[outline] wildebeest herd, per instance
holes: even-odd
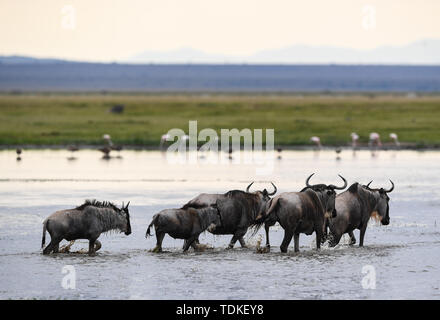
[[[222,194],[210,194],[202,193],[178,209],[165,209],[154,215],[146,231],[146,237],[151,236],[151,228],[154,226],[157,243],[152,252],[162,252],[162,243],[166,234],[178,239],[184,239],[183,251],[187,251],[190,246],[196,250],[200,248],[199,235],[206,231],[219,235],[233,235],[228,248],[233,248],[238,239],[241,247],[247,247],[243,237],[250,228],[253,235],[264,225],[266,233],[266,251],[270,251],[269,230],[277,221],[284,230],[284,237],[280,247],[281,252],[286,252],[293,236],[295,253],[299,251],[299,235],[303,233],[310,235],[315,231],[317,250],[326,240],[332,248],[338,244],[343,234],[348,233],[350,237],[350,244],[357,243],[352,231],[359,228],[360,234],[359,246],[363,246],[365,233],[369,220],[373,217],[379,220],[383,226],[390,223],[389,212],[389,193],[393,191],[395,184],[391,181],[391,189],[369,187],[371,182],[366,185],[354,183],[344,192],[336,195],[336,190],[344,190],[348,185],[346,179],[339,175],[343,182],[342,186],[319,184],[310,184],[312,174],[306,179],[305,186],[300,192],[286,192],[273,197],[278,190],[272,182],[273,191],[263,190],[250,192],[252,182],[245,191],[232,190]],[[51,235],[51,241],[43,250],[44,254],[59,252],[59,243],[64,239],[70,241],[81,239],[89,240],[89,254],[93,254],[101,248],[101,243],[97,240],[100,234],[113,230],[123,232],[127,235],[131,234],[130,218],[128,204],[119,208],[110,202],[88,201],[73,209],[57,211],[44,220],[43,227],[42,247],[44,247],[46,230]]]

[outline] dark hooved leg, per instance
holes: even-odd
[[[324,244],[324,243],[328,238],[328,229],[329,223],[327,218],[325,221],[324,232],[321,238],[321,239],[320,243],[323,244]]]
[[[348,233],[350,237],[350,245],[354,245],[356,243],[356,239],[354,235],[353,231],[351,231]]]
[[[49,254],[52,250],[52,241],[44,248],[43,253],[44,254]]]
[[[238,238],[235,234],[231,239],[231,240],[227,248],[227,249],[231,249],[233,248],[235,244],[238,239]]]
[[[197,237],[198,236],[194,236],[187,239],[186,238],[185,244],[183,248],[183,252],[186,252],[189,248],[195,241]]]
[[[94,251],[96,252],[101,249],[102,245],[100,241],[99,240],[95,240],[95,246]]]
[[[364,238],[366,230],[366,226],[364,227],[360,230],[360,238],[359,247],[362,247],[364,242]]]
[[[265,224],[266,241],[266,247],[269,248],[270,248],[269,232],[270,226],[267,224]]]
[[[52,252],[53,250],[55,254],[57,252],[58,252],[59,243],[60,243],[62,239],[51,239],[51,241],[48,245],[43,251],[43,254],[48,254]],[[57,251],[55,253],[55,248]]]
[[[96,239],[89,239],[89,249],[88,254],[90,255],[94,255],[95,253],[95,245]]]
[[[244,236],[247,230],[246,228],[246,230],[242,230],[236,231],[236,232],[232,238],[229,244],[228,249],[232,249],[234,246],[237,240],[238,240]],[[243,239],[239,241],[241,242],[240,243],[243,248],[243,243],[245,246],[245,243]]]
[[[331,232],[329,238],[330,238],[329,245],[330,247],[334,247],[339,243],[342,236],[342,234],[336,234]]]
[[[294,252],[299,252],[299,233],[295,233],[294,236]]]
[[[317,231],[316,234],[316,249],[319,250],[320,250],[322,237],[323,237],[323,233],[319,231]]]
[[[156,240],[157,238],[156,246],[153,250],[153,252],[157,253],[162,251],[162,244],[165,234],[166,233],[161,232],[157,232],[157,229],[156,231]]]
[[[293,231],[289,230],[285,230],[284,238],[283,239],[282,243],[280,247],[281,252],[286,253],[289,245],[293,236]]]
[[[199,238],[195,239],[191,245],[191,247],[192,247],[196,250],[197,250],[199,245],[200,245],[199,239],[197,239]],[[187,241],[185,238],[184,243],[182,247],[182,250],[185,246]]]
[[[242,248],[247,248],[247,246],[244,240],[243,236],[242,235],[239,239],[240,244]]]

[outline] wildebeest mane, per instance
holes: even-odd
[[[310,189],[317,192],[321,191],[325,191],[323,190],[327,189],[327,185],[323,184],[317,184],[319,185],[308,186],[304,187],[300,192],[304,192],[309,189]]]
[[[75,210],[82,210],[86,208],[88,206],[92,206],[100,208],[109,208],[114,210],[118,212],[121,210],[118,208],[112,203],[108,201],[98,201],[95,199],[91,200],[87,199],[83,204],[75,208]]]

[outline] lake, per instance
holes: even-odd
[[[217,164],[170,164],[159,151],[124,151],[109,160],[102,159],[99,150],[81,150],[73,155],[66,150],[24,150],[21,161],[17,161],[15,151],[0,151],[0,299],[276,299],[440,299],[440,287],[440,192],[438,180],[440,173],[440,151],[381,151],[374,156],[368,151],[343,150],[338,159],[334,150],[310,151],[283,151],[281,159],[274,159],[274,170],[264,175],[257,174],[256,165],[227,163]],[[318,252],[315,248],[315,236],[300,235],[300,253],[293,253],[293,240],[286,255],[279,250],[284,231],[278,224],[271,229],[271,253],[261,254],[256,253],[256,245],[260,238],[264,239],[264,229],[253,237],[245,236],[250,248],[225,249],[231,237],[204,233],[199,240],[214,248],[199,252],[182,253],[183,240],[165,237],[163,254],[152,253],[156,237],[145,238],[145,231],[154,214],[165,208],[178,208],[201,192],[223,193],[232,189],[244,189],[252,181],[256,181],[252,188],[270,188],[270,180],[278,186],[278,192],[300,191],[308,175],[315,172],[312,183],[340,184],[339,173],[346,177],[349,183],[373,181],[372,186],[390,187],[388,179],[392,179],[396,187],[390,195],[390,224],[382,227],[372,220],[366,232],[365,247],[349,246],[346,235],[335,249],[325,246]],[[114,233],[101,235],[102,249],[93,257],[80,253],[41,255],[42,221],[56,210],[75,207],[92,198],[120,203],[130,201],[132,234]],[[73,266],[76,277],[76,289],[63,289],[64,266]],[[375,272],[376,289],[363,289],[364,266]],[[87,241],[79,240],[70,250],[77,251],[88,247]],[[359,230],[354,233],[359,240]]]

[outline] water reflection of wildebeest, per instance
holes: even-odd
[[[157,242],[153,252],[162,252],[162,242],[166,233],[168,233],[171,237],[186,240],[182,251],[187,251],[190,246],[196,247],[193,244],[200,234],[206,230],[212,230],[221,225],[221,218],[216,207],[208,207],[199,209],[191,208],[169,209],[163,210],[153,216],[152,221],[148,227],[146,233],[146,238],[151,237],[150,229],[154,224]]]
[[[63,239],[70,241],[81,239],[85,239],[89,240],[89,254],[93,254],[101,248],[101,243],[97,240],[101,233],[107,232],[113,230],[119,230],[127,235],[131,234],[131,227],[128,207],[129,203],[124,207],[124,204],[120,209],[110,202],[102,202],[94,200],[86,200],[84,204],[76,208],[58,211],[54,213],[44,220],[43,225],[42,247],[44,248],[46,231],[47,230],[51,236],[51,240],[48,246],[43,250],[43,254],[48,254],[51,252],[57,253],[59,250],[59,244]]]
[[[330,231],[329,242],[330,246],[336,246],[344,233],[349,233],[351,245],[357,242],[352,231],[356,229],[360,229],[360,239],[359,246],[363,246],[364,238],[369,219],[373,217],[377,218],[384,225],[388,225],[390,221],[389,214],[389,198],[387,194],[394,190],[394,183],[390,180],[392,187],[388,190],[381,188],[372,190],[369,186],[371,182],[366,186],[355,183],[350,186],[348,190],[340,194],[336,198],[336,204],[337,216],[329,220],[329,227]]]
[[[280,248],[282,252],[286,252],[293,236],[294,238],[295,253],[299,251],[299,234],[302,233],[309,235],[316,231],[316,245],[318,250],[320,248],[321,240],[324,235],[326,219],[331,216],[335,217],[337,213],[335,207],[336,190],[343,190],[347,185],[347,181],[339,174],[344,183],[343,187],[338,187],[334,185],[328,185],[322,184],[310,185],[309,181],[313,174],[306,179],[306,187],[299,192],[288,192],[280,194],[269,201],[267,205],[267,210],[258,216],[258,220],[262,220],[265,222],[266,238],[266,247],[270,249],[269,236],[269,228],[277,222],[284,228],[285,232],[283,240]]]
[[[271,183],[275,190],[270,193],[265,189],[262,191],[249,192],[250,188],[254,182],[247,186],[246,191],[236,190],[232,190],[223,194],[201,194],[187,203],[183,208],[202,208],[212,206],[215,204],[222,218],[222,225],[211,232],[212,234],[221,235],[232,234],[233,236],[227,248],[233,248],[238,239],[242,247],[247,247],[243,238],[249,227],[253,228],[253,234],[255,234],[261,226],[261,222],[257,222],[256,218],[261,211],[265,209],[266,203],[270,200],[270,196],[274,195],[277,191],[276,185]],[[199,243],[197,238],[196,244]]]

